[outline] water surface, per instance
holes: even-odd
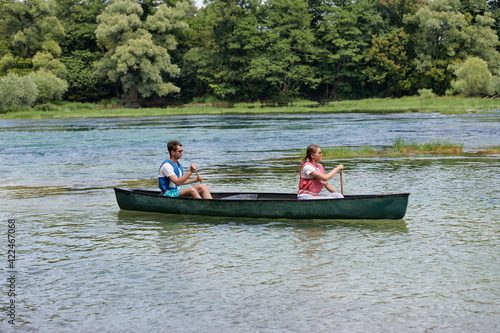
[[[344,182],[347,193],[411,192],[408,212],[404,220],[350,221],[248,219],[186,216],[120,211],[113,196],[113,186],[155,188],[157,167],[166,156],[165,142],[175,139],[184,143],[184,165],[195,161],[211,190],[296,191],[300,150],[310,144],[386,148],[398,137],[420,142],[438,139],[464,144],[466,152],[499,143],[499,112],[466,115],[414,114],[369,115],[365,114],[252,115],[185,116],[130,118],[40,120],[1,120],[0,125],[0,192],[3,253],[7,253],[7,219],[16,219],[17,235],[16,325],[14,329],[3,314],[0,331],[39,332],[137,332],[146,330],[156,332],[491,332],[499,330],[499,192],[499,156],[412,156],[400,158],[366,158],[323,161],[327,171],[340,163],[345,164]],[[2,303],[8,300],[6,284],[2,291]],[[2,267],[4,280],[7,274],[6,258]],[[338,188],[338,177],[332,181]]]

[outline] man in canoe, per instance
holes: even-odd
[[[160,189],[163,196],[176,197],[191,197],[197,199],[213,199],[207,185],[202,183],[202,177],[197,173],[196,164],[192,163],[190,164],[190,168],[185,174],[182,166],[179,161],[183,155],[183,147],[181,143],[177,141],[169,141],[167,147],[170,157],[163,162],[160,167],[158,176]],[[183,189],[183,185],[192,184],[199,181],[201,183]],[[189,179],[193,173],[196,173],[196,179]]]
[[[323,166],[319,163],[322,159],[322,152],[320,147],[316,145],[309,145],[306,150],[306,155],[303,159],[300,169],[300,177],[298,195],[298,199],[320,199],[343,198],[342,194],[336,192],[335,188],[328,182],[337,172],[341,171],[344,167],[343,165],[339,165],[330,172],[325,174]],[[324,186],[330,193],[322,194],[320,193]]]

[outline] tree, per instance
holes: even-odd
[[[85,50],[76,50],[61,59],[67,69],[67,74],[66,79],[68,83],[68,89],[65,95],[65,98],[70,101],[79,101],[83,102],[90,101],[97,101],[101,98],[111,96],[111,92],[113,91],[111,84],[105,84],[99,81],[94,75],[94,71],[93,64],[100,59],[98,54]]]
[[[0,27],[0,31],[6,34],[10,43],[8,50],[4,50],[2,59],[0,61],[0,73],[17,73],[24,75],[38,68],[42,67],[49,70],[54,70],[54,73],[64,79],[65,71],[64,65],[60,61],[61,49],[59,45],[58,40],[64,36],[64,29],[55,15],[56,11],[56,3],[52,0],[28,0],[24,1],[16,0],[2,3],[1,10]],[[30,65],[34,65],[33,69]]]
[[[66,78],[67,72],[66,66],[59,59],[55,59],[51,53],[45,52],[37,52],[33,58],[32,57],[33,69],[35,71],[41,70],[52,73],[56,76],[62,79]]]
[[[106,0],[55,0],[58,5],[57,15],[66,33],[66,37],[60,43],[63,50],[63,54],[66,56],[77,50],[88,51],[97,53],[100,51],[97,45],[95,33],[97,26],[97,17],[104,9],[108,1]]]
[[[32,59],[28,59],[18,56],[14,57],[11,53],[6,53],[0,60],[0,76],[8,75],[6,74],[10,73],[14,73],[20,76],[23,76],[28,74],[32,71],[33,63]]]
[[[448,70],[448,66],[453,63],[459,49],[465,42],[466,36],[463,31],[467,24],[464,14],[458,11],[460,4],[458,0],[435,0],[428,5],[420,8],[414,15],[410,15],[405,18],[407,23],[415,24],[415,33],[411,35],[415,54],[414,64],[417,71],[420,75],[420,88],[428,88],[439,94],[443,94],[452,78],[452,72]]]
[[[372,41],[372,47],[365,52],[365,60],[368,64],[364,72],[368,76],[368,80],[376,82],[386,87],[387,95],[392,96],[393,94],[399,97],[404,93],[409,92],[412,86],[410,73],[411,69],[411,64],[407,52],[407,47],[409,36],[403,30],[392,32],[382,36],[374,35]]]
[[[496,0],[488,0],[489,10],[492,16],[495,20],[494,29],[499,37],[500,37],[500,1]]]
[[[496,47],[498,46],[498,38],[489,26],[493,23],[488,16],[478,15],[474,18],[468,14],[464,14],[459,11],[461,3],[457,0],[434,0],[428,6],[422,7],[413,15],[409,15],[405,19],[407,23],[414,25],[415,30],[411,37],[411,42],[414,48],[415,56],[414,65],[417,72],[420,76],[420,88],[429,88],[442,96],[449,87],[451,81],[454,77],[453,69],[455,64],[463,62],[468,56],[478,56],[487,61],[490,67],[495,73],[498,71],[499,57]]]
[[[384,20],[390,27],[395,28],[399,28],[404,27],[403,19],[405,15],[409,15],[413,14],[422,6],[426,3],[426,0],[379,0],[379,11],[381,15]]]
[[[17,0],[2,4],[2,13],[1,24],[4,28],[5,33],[9,36],[12,43],[12,53],[27,58],[31,58],[39,51],[51,53],[55,56],[60,56],[61,50],[57,41],[65,35],[63,28],[56,16],[56,3],[52,0],[27,0],[23,1]]]
[[[492,74],[500,77],[500,53],[497,48],[500,47],[499,37],[492,28],[494,24],[494,19],[488,14],[483,15],[477,15],[475,18],[474,23],[466,27],[464,31],[467,36],[467,40],[463,48],[460,49],[459,54],[462,60],[470,57],[477,57],[485,60]]]
[[[495,79],[489,70],[487,64],[484,60],[474,57],[470,57],[456,69],[455,74],[457,78],[451,84],[454,90],[460,94],[470,97],[475,96],[491,95],[500,91],[495,91]]]
[[[169,7],[163,3],[154,14],[148,16],[145,22],[141,21],[143,10],[137,0],[115,0],[97,18],[99,24],[96,33],[98,43],[107,51],[103,58],[97,63],[96,70],[97,75],[112,82],[120,82],[123,92],[123,100],[125,104],[133,105],[137,102],[138,96],[148,97],[155,93],[161,96],[180,91],[178,87],[164,80],[178,75],[180,71],[177,65],[172,64],[168,51],[176,48],[175,29],[188,29],[187,24],[183,20],[188,4],[180,2],[174,7]]]
[[[316,28],[317,41],[321,49],[317,67],[320,74],[324,90],[322,99],[329,100],[336,100],[342,98],[359,98],[363,96],[363,87],[367,80],[366,75],[362,72],[365,66],[363,54],[370,48],[371,36],[380,31],[383,23],[381,17],[375,10],[375,4],[369,0],[363,0],[352,3],[348,1],[334,1],[328,2],[321,8],[322,16]]]
[[[65,95],[65,99],[72,101],[96,101],[102,98],[110,97],[111,93],[117,90],[110,84],[97,79],[94,75],[94,63],[98,61],[102,56],[101,49],[98,47],[95,32],[97,25],[97,17],[104,9],[108,1],[106,0],[55,0],[58,5],[57,15],[66,32],[66,37],[60,42],[63,53],[61,60],[66,67],[67,71],[68,90]]]
[[[200,85],[200,89],[220,100],[232,102],[239,100],[254,99],[257,89],[256,82],[245,76],[251,61],[262,49],[264,42],[262,34],[259,30],[258,16],[260,12],[259,0],[216,0],[209,3],[199,13],[193,23],[195,30],[197,45],[190,50],[185,56],[186,62],[185,70],[197,79],[194,83]]]
[[[314,64],[318,54],[318,50],[315,45],[315,37],[311,26],[312,16],[309,11],[307,0],[269,0],[263,6],[263,18],[260,24],[261,35],[264,42],[259,48],[259,52],[252,59],[245,79],[256,82],[265,82],[268,88],[261,92],[260,98],[273,100],[279,102],[287,102],[298,95],[302,86],[315,87],[319,82]]]

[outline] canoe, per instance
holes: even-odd
[[[126,210],[176,214],[260,218],[313,219],[401,219],[406,215],[409,193],[381,194],[347,195],[341,199],[303,200],[298,200],[296,193],[261,193],[245,192],[241,193],[227,192],[212,193],[213,199],[172,198],[159,195],[161,191],[136,189],[114,188],[117,201],[120,208]]]

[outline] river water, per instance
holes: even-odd
[[[340,163],[345,164],[344,183],[346,193],[411,192],[408,212],[404,219],[375,221],[265,220],[167,215],[120,211],[114,198],[113,187],[156,188],[157,167],[166,156],[166,142],[175,138],[183,143],[185,152],[183,163],[195,162],[212,191],[241,190],[294,192],[298,182],[299,151],[314,142],[325,148],[337,146],[385,148],[399,137],[413,141],[447,140],[462,144],[469,153],[487,146],[500,145],[500,112],[467,115],[407,114],[376,115],[372,114],[234,115],[0,121],[0,244],[2,255],[0,332],[389,332],[491,332],[500,330],[500,260],[499,256],[500,184],[498,155],[376,157],[322,161],[328,171]],[[8,250],[15,250],[15,260],[8,261]]]

